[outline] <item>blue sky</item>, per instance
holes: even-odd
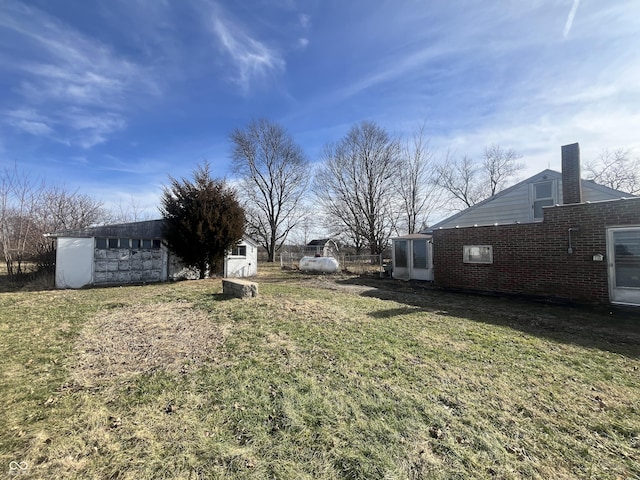
[[[13,165],[96,197],[111,206],[134,199],[137,205],[155,216],[157,201],[168,175],[185,177],[204,159],[212,163],[214,175],[229,178],[229,132],[254,118],[264,116],[287,128],[312,161],[317,161],[324,143],[339,140],[356,121],[374,120],[393,134],[406,135],[423,123],[436,156],[449,151],[479,158],[485,146],[493,143],[522,152],[527,168],[522,178],[548,167],[559,169],[561,144],[581,143],[583,163],[605,149],[625,148],[640,156],[640,3],[636,0],[531,0],[525,1],[418,0],[263,0],[235,2],[204,0],[5,0],[0,7],[0,165]]]

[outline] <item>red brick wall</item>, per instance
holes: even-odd
[[[438,230],[434,232],[434,276],[436,285],[443,287],[560,298],[583,303],[609,303],[606,249],[606,228],[612,226],[635,225],[640,226],[640,198],[544,208],[544,219],[542,223],[475,227]],[[475,264],[463,263],[463,245],[493,245],[493,264]],[[569,255],[569,228],[578,229],[571,232],[573,253]],[[606,255],[603,262],[593,261],[594,254]]]

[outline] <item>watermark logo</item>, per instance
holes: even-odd
[[[26,473],[28,469],[28,464],[24,461],[19,462],[17,461],[12,461],[9,465],[9,470],[10,474],[14,475],[22,473]]]

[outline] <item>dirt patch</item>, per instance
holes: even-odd
[[[77,361],[72,371],[74,382],[79,385],[90,386],[99,381],[162,370],[174,373],[186,373],[206,362],[214,361],[225,338],[225,332],[219,326],[212,323],[206,313],[194,310],[189,303],[173,302],[171,303],[123,307],[102,313],[86,324],[76,344]]]

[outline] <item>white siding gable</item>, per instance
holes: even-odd
[[[494,196],[433,225],[428,231],[433,229],[487,225],[517,223],[532,223],[541,219],[534,219],[534,184],[541,182],[552,182],[553,204],[562,204],[562,183],[561,174],[552,170],[546,170],[500,192]],[[597,201],[617,199],[624,196],[631,197],[632,195],[605,187],[583,179],[582,184],[583,201],[593,202]]]

